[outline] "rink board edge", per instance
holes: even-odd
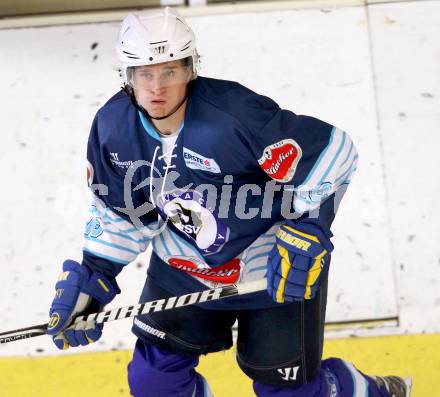
[[[130,396],[126,382],[126,367],[131,358],[131,351],[125,350],[112,352],[63,354],[59,356],[31,357],[12,357],[0,359],[0,388],[2,395],[10,397],[30,397],[35,395],[71,397],[81,395],[106,396]],[[412,397],[433,397],[440,396],[440,386],[435,379],[440,370],[440,334],[419,334],[415,335],[385,336],[370,338],[358,338],[334,339],[326,341],[324,357],[338,356],[351,361],[362,371],[369,374],[397,374],[403,376],[412,376],[414,381],[414,390]],[[235,361],[235,347],[228,351],[217,353],[202,357],[198,370],[208,379],[216,397],[238,396],[242,397],[253,396],[251,381],[241,373]]]

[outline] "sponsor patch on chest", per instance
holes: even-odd
[[[296,141],[292,139],[285,139],[268,146],[264,149],[262,157],[258,161],[261,168],[273,179],[283,183],[288,182],[292,179],[299,161],[302,155],[302,150]]]
[[[214,159],[208,158],[201,155],[184,147],[183,150],[183,155],[185,163],[188,168],[194,169],[198,169],[204,171],[215,173],[220,173],[221,171],[219,166]]]
[[[175,268],[185,272],[190,275],[211,282],[225,284],[231,284],[237,282],[240,276],[241,267],[240,266],[240,261],[237,257],[222,265],[211,268],[197,258],[191,257],[165,256],[164,258],[165,262]]]
[[[132,160],[126,161],[120,161],[118,152],[110,152],[109,154],[109,158],[112,165],[116,166],[122,169],[127,169],[131,167],[133,163],[133,161]]]

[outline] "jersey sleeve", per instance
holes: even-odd
[[[83,251],[89,254],[87,258],[91,259],[90,255],[112,262],[116,268],[126,265],[134,260],[138,255],[146,250],[149,242],[148,238],[130,222],[123,218],[106,206],[103,201],[93,194],[90,209],[90,215],[84,231],[84,238]]]
[[[131,262],[141,253],[145,251],[150,241],[149,237],[145,236],[143,232],[132,223],[127,215],[120,212],[115,208],[123,207],[124,177],[115,171],[106,156],[105,143],[101,141],[103,137],[99,133],[100,126],[98,113],[94,120],[89,138],[87,152],[87,175],[89,187],[91,194],[91,202],[88,220],[85,227],[83,246],[83,264],[87,266],[93,271],[99,271],[114,278],[121,271],[124,266]]]
[[[357,167],[358,155],[354,144],[347,132],[315,118],[307,116],[298,116],[289,111],[278,109],[271,118],[255,135],[250,145],[262,170],[272,179],[283,185],[285,190],[294,190],[293,211],[304,220],[319,224],[328,233],[339,203]]]

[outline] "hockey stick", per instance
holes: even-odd
[[[83,316],[76,317],[73,323],[84,321],[94,320],[98,323],[102,323],[131,317],[152,312],[157,312],[221,299],[229,297],[242,295],[263,290],[266,288],[266,279],[262,279],[239,285],[230,285],[188,294],[166,298],[138,304],[131,306],[113,309]],[[48,323],[38,325],[6,332],[0,333],[0,344],[7,343],[38,336],[46,334],[47,332]]]

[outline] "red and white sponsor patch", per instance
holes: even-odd
[[[89,162],[87,162],[87,178],[88,186],[90,187],[93,182],[94,174],[94,170],[92,164]]]
[[[178,257],[164,257],[165,261],[170,265],[175,268],[185,272],[193,276],[201,278],[212,282],[226,284],[232,284],[238,281],[240,274],[240,261],[237,257],[220,266],[212,268],[207,265],[196,258]]]
[[[261,168],[273,179],[280,182],[289,182],[293,177],[298,163],[302,156],[302,150],[296,141],[292,139],[285,139],[268,146],[264,149],[262,157],[258,161]]]

